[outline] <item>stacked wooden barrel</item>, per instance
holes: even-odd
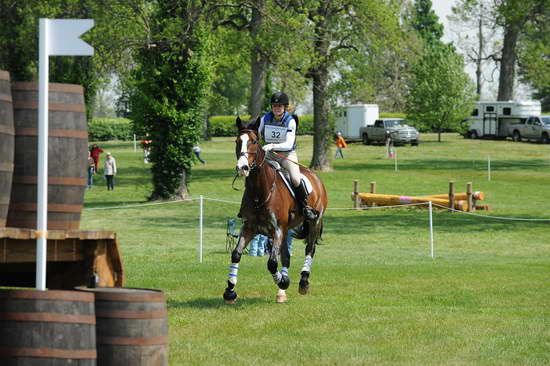
[[[48,187],[48,229],[69,230],[78,230],[86,185],[87,139],[87,121],[82,87],[77,85],[49,83],[49,94]],[[14,163],[13,182],[7,221],[7,227],[36,228],[38,156],[38,84],[30,82],[16,82],[12,84],[13,116],[15,131]]]
[[[13,109],[10,82],[10,74],[6,71],[0,70],[0,228],[5,227],[8,211],[12,182],[12,178],[14,166],[13,162],[14,156],[14,138],[13,115]]]

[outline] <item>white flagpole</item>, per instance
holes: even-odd
[[[48,177],[48,141],[49,123],[48,119],[49,77],[49,55],[93,55],[93,48],[80,39],[80,35],[92,27],[94,23],[92,19],[73,20],[69,19],[51,19],[39,18],[39,78],[38,113],[38,151],[37,192],[36,259],[36,289],[41,290],[46,290],[47,239]]]
[[[49,48],[48,19],[41,18],[39,22],[39,85],[38,130],[38,163],[37,186],[37,224],[36,235],[37,239],[36,262],[36,289],[41,290],[46,290],[47,239],[48,171],[48,128],[49,124],[48,115],[48,100],[49,90],[48,86],[49,78],[49,57],[48,52]]]
[[[203,206],[203,197],[204,196],[200,195],[199,206],[200,204],[199,224],[199,254],[198,252],[199,259],[199,263],[203,263],[203,211],[204,213]]]

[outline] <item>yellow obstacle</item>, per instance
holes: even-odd
[[[485,196],[483,192],[477,191],[476,192],[472,192],[472,195],[473,199],[478,200],[484,200]],[[467,200],[468,198],[468,194],[464,192],[460,192],[462,193],[456,193],[454,194],[455,200]],[[448,199],[449,195],[447,194],[435,194],[437,195],[432,195],[422,196],[420,197],[427,198],[439,198]]]
[[[392,206],[408,204],[423,203],[427,203],[428,201],[432,201],[432,203],[438,205],[434,207],[440,206],[449,207],[448,194],[446,199],[433,197],[419,197],[409,196],[391,195],[383,194],[363,193],[359,193],[358,196],[364,204],[371,206],[374,204],[378,206]],[[468,211],[468,205],[467,201],[461,200],[455,200],[455,210]]]

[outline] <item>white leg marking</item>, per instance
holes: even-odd
[[[305,258],[303,268],[302,266],[301,272],[305,272],[303,271],[309,272],[311,271],[311,267],[313,259],[310,255],[307,255]]]
[[[234,285],[236,285],[237,281],[238,271],[239,267],[239,263],[233,263],[229,266],[229,270],[228,281]]]

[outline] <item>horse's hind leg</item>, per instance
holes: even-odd
[[[232,252],[231,257],[231,263],[229,269],[227,284],[228,285],[224,292],[223,296],[225,303],[230,304],[234,304],[237,298],[237,294],[234,289],[237,282],[238,271],[241,258],[243,252],[247,245],[253,237],[253,233],[252,230],[243,226],[241,233],[239,237],[237,245]]]

